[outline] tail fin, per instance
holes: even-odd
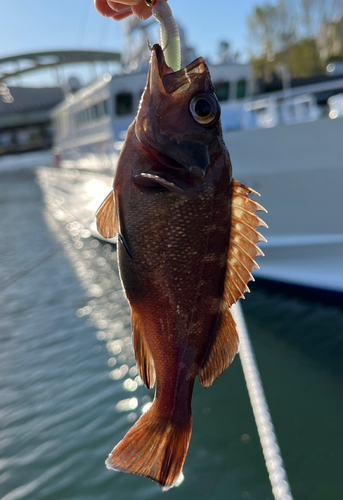
[[[192,431],[192,418],[190,413],[189,418],[178,419],[161,417],[155,402],[149,411],[143,415],[129,431],[118,445],[113,449],[106,462],[107,468],[151,478],[162,486],[168,488],[174,486],[181,475],[188,450]]]

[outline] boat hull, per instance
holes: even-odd
[[[343,119],[334,120],[324,119],[313,122],[273,128],[225,133],[225,139],[232,158],[235,178],[261,193],[261,202],[269,212],[264,218],[270,227],[264,233],[269,242],[263,249],[266,255],[256,275],[267,279],[336,291],[343,292],[343,204],[342,197],[343,175],[343,156],[342,151],[343,129]]]

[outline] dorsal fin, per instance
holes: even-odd
[[[239,348],[239,339],[236,328],[235,322],[230,312],[229,307],[224,300],[221,305],[223,310],[220,314],[219,319],[219,323],[214,342],[210,349],[210,351],[206,360],[199,372],[199,379],[201,384],[205,387],[209,387],[224,371],[233,360]]]
[[[247,283],[254,279],[251,273],[255,269],[260,268],[254,260],[257,256],[264,255],[257,245],[258,243],[267,241],[257,230],[258,227],[269,227],[256,214],[257,210],[267,212],[260,204],[249,198],[249,194],[260,195],[256,192],[233,179],[231,214],[231,224],[230,243],[228,255],[227,270],[224,288],[224,295],[229,307],[243,297],[245,293],[249,291]]]
[[[133,342],[135,354],[136,361],[138,366],[141,378],[144,383],[149,389],[154,386],[156,377],[154,363],[150,350],[148,346],[145,338],[143,326],[137,313],[136,313],[132,307],[132,316],[133,338]]]
[[[114,194],[113,189],[105,199],[95,214],[96,218],[97,229],[100,234],[105,238],[114,238],[117,234],[116,211],[115,207]]]
[[[229,308],[248,291],[247,283],[254,279],[251,273],[255,269],[259,267],[253,259],[264,254],[258,247],[256,243],[267,240],[256,230],[259,226],[268,227],[255,213],[259,211],[266,211],[261,205],[249,198],[249,194],[259,194],[234,180],[232,187],[231,222],[230,242],[228,254],[227,268],[224,286],[224,299],[222,303],[222,310],[219,316],[219,323],[214,342],[211,346],[204,363],[199,372],[200,383],[205,387],[210,386],[223,372],[232,361],[238,351],[239,341],[235,323]]]

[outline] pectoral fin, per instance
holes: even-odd
[[[96,219],[97,229],[100,234],[105,238],[114,238],[117,234],[116,212],[114,198],[113,189],[105,199],[99,208],[96,213]]]
[[[247,283],[254,280],[251,272],[259,267],[255,261],[256,256],[263,255],[263,252],[258,248],[257,244],[262,241],[266,241],[264,237],[257,231],[257,227],[268,227],[256,214],[257,211],[266,211],[260,204],[249,198],[249,194],[259,195],[255,191],[234,180],[233,187],[231,213],[231,224],[230,243],[228,255],[227,271],[225,280],[224,291],[225,299],[229,306],[235,303],[249,290]]]
[[[199,379],[201,384],[205,387],[209,387],[225,370],[233,360],[239,348],[239,338],[237,333],[236,326],[228,306],[224,301],[223,303],[223,310],[220,314],[219,319],[219,323],[214,343],[211,347],[209,353],[203,366],[199,372]]]
[[[149,348],[145,339],[143,326],[137,313],[132,309],[133,342],[134,347],[135,355],[141,378],[144,383],[149,389],[153,387],[155,383],[155,371],[154,362]]]
[[[183,194],[185,189],[188,186],[177,179],[167,178],[160,175],[143,172],[139,174],[132,177],[134,181],[138,186],[149,188],[155,188],[158,186],[167,190],[173,192],[177,194]]]

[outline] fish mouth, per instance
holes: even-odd
[[[196,94],[206,92],[214,92],[209,71],[202,56],[198,58],[180,70],[175,72],[167,65],[161,46],[157,44],[152,47],[147,85],[139,107],[135,125],[135,132],[138,139],[149,152],[156,170],[160,171],[161,167],[175,176],[183,178],[182,170],[186,171],[195,180],[203,179],[210,165],[209,130],[205,131],[203,127],[192,118],[189,107],[191,100]]]
[[[158,44],[155,44],[151,50],[152,55],[151,68],[151,72],[154,78],[158,75],[159,79],[163,79],[166,74],[170,74],[174,73],[173,69],[167,65],[165,59],[162,47]]]
[[[208,87],[212,89],[212,85],[207,66],[206,66],[205,61],[201,56],[183,68],[175,72],[166,63],[163,51],[159,44],[155,44],[152,48],[152,57],[150,75],[150,86],[151,90],[156,84],[158,80],[162,86],[165,93],[169,94],[177,92],[187,92],[189,88],[197,78],[203,78],[208,75]]]

